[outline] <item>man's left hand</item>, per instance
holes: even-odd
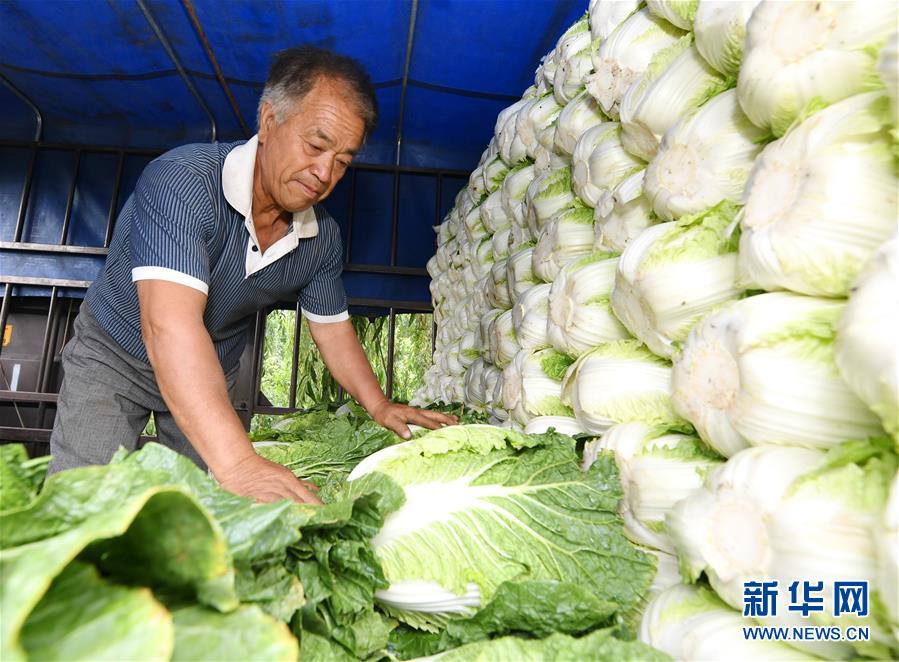
[[[421,409],[388,401],[385,401],[370,412],[373,419],[382,426],[393,431],[402,438],[408,439],[412,436],[408,424],[414,424],[429,429],[437,429],[445,426],[458,424],[458,417],[434,411]]]

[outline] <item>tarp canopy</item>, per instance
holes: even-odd
[[[276,2],[251,0],[20,0],[0,3],[0,74],[41,111],[41,141],[163,150],[189,142],[241,140],[255,132],[256,108],[271,57],[279,50],[306,42],[359,58],[376,85],[382,119],[358,159],[359,163],[470,171],[492,135],[496,115],[531,85],[535,68],[563,31],[585,11],[586,0],[299,0]],[[325,205],[344,226],[351,207],[356,220],[351,231],[344,227],[348,263],[421,268],[433,251],[432,224],[450,208],[454,195],[464,183],[462,176],[444,177],[439,190],[435,177],[404,175],[400,184],[400,211],[393,219],[393,174],[360,170],[351,192],[346,178]],[[66,243],[101,246],[117,163],[114,154],[85,154],[77,168],[76,191]],[[72,153],[43,154],[36,165],[23,242],[58,242],[74,166]],[[347,291],[354,297],[427,301],[426,277],[348,272]],[[26,150],[6,146],[0,156],[0,240],[10,241],[29,157]],[[2,271],[93,278],[100,258],[76,256],[67,263],[57,255],[30,255],[27,260],[7,253]],[[0,139],[33,140],[36,118],[30,106],[5,85],[0,85]],[[129,156],[117,205],[121,206],[146,160]],[[210,52],[226,82],[219,82]],[[395,222],[398,232],[395,247],[390,234]]]

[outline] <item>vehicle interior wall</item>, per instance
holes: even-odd
[[[148,161],[171,147],[191,142],[243,140],[254,134],[257,103],[272,55],[299,42],[326,47],[357,58],[372,76],[380,109],[380,124],[325,205],[341,226],[345,248],[344,280],[353,313],[364,319],[382,318],[390,342],[383,385],[391,392],[398,316],[431,310],[425,264],[434,251],[434,228],[445,216],[492,133],[495,117],[532,83],[534,68],[565,28],[584,11],[584,3],[572,0],[523,0],[474,3],[463,0],[334,0],[220,3],[215,0],[139,0],[135,2],[20,0],[0,4],[0,326],[5,331],[0,353],[0,425],[8,440],[11,428],[41,431],[33,437],[46,440],[61,375],[58,358],[85,290],[102,267],[116,217]],[[244,412],[274,406],[262,391],[266,311],[258,317],[245,360]]]

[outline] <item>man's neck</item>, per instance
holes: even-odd
[[[252,219],[260,250],[264,252],[269,246],[285,235],[293,218],[292,214],[280,208],[262,184],[263,179],[258,156],[257,157],[253,178],[253,188],[251,208]]]

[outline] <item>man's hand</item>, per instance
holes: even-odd
[[[322,503],[314,493],[318,488],[310,482],[298,480],[290,470],[283,466],[254,454],[234,464],[226,471],[216,477],[222,488],[239,495],[250,497],[259,502],[270,503],[287,498],[300,503],[317,504]]]
[[[411,432],[407,424],[413,424],[430,429],[437,429],[444,426],[458,424],[458,417],[430,410],[425,410],[384,400],[369,412],[373,419],[382,426],[393,431],[405,440],[411,438]]]
[[[368,412],[376,422],[406,439],[412,436],[407,424],[414,424],[430,429],[457,424],[457,417],[390,402],[386,397],[359,342],[352,324],[348,319],[333,323],[308,322],[313,339],[318,347],[325,364],[333,376]]]

